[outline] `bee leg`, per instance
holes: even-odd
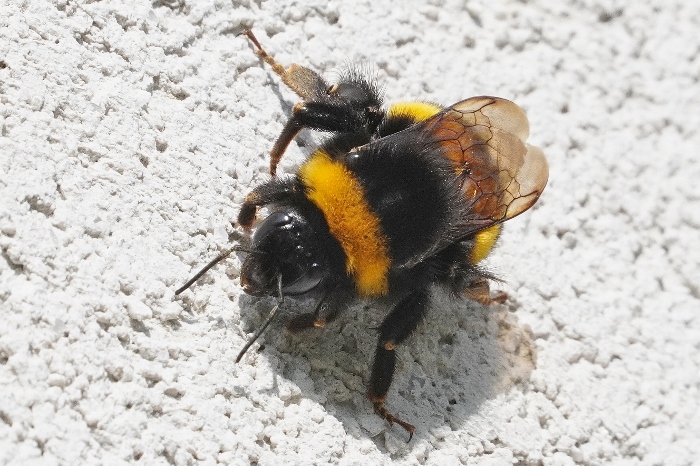
[[[300,102],[294,105],[291,116],[278,137],[270,153],[270,174],[275,177],[277,166],[288,146],[302,128],[307,128],[326,132],[349,133],[354,135],[355,146],[370,142],[370,136],[365,127],[367,123],[364,114],[360,113],[338,99],[332,99],[326,96],[307,101]]]
[[[336,288],[329,291],[319,302],[313,312],[306,313],[293,317],[287,321],[286,327],[288,331],[295,333],[312,328],[322,328],[328,323],[332,321],[339,315],[341,310],[345,307],[350,298],[350,294],[346,291],[341,291]]]
[[[274,177],[276,176],[276,169],[284,153],[291,142],[304,126],[294,115],[294,110],[292,116],[285,125],[282,131],[278,137],[269,155],[270,161],[270,175]],[[296,109],[299,104],[294,107]]]
[[[261,59],[266,62],[288,87],[304,100],[310,100],[318,98],[326,94],[329,88],[329,84],[316,72],[308,68],[296,64],[292,64],[286,69],[264,50],[259,42],[250,29],[247,29],[240,34],[247,36],[250,41],[255,45],[256,52]]]
[[[491,292],[490,290],[489,281],[485,278],[478,278],[470,283],[465,290],[465,294],[468,298],[485,305],[490,305],[496,303],[504,303],[508,297],[507,293],[501,291]]]
[[[288,201],[298,196],[303,196],[295,179],[282,179],[274,178],[255,187],[246,197],[238,214],[237,223],[247,230],[251,228],[253,222],[258,208],[272,203]]]
[[[308,312],[290,318],[286,323],[286,329],[292,333],[298,333],[308,329],[315,328],[315,312]]]
[[[321,129],[332,132],[334,128],[326,128],[326,124],[322,114],[307,109],[307,102],[328,100],[331,87],[319,74],[308,68],[295,64],[291,65],[286,69],[264,50],[250,29],[241,32],[256,46],[256,52],[260,58],[264,60],[289,88],[302,98],[303,102],[297,103],[293,108],[291,117],[278,137],[270,153],[270,174],[275,177],[277,166],[289,144],[304,127],[318,128],[314,121],[321,121]],[[312,120],[307,122],[309,114]]]
[[[395,347],[406,339],[416,328],[427,311],[429,296],[427,290],[419,290],[410,294],[397,304],[395,308],[389,313],[379,328],[379,338],[374,359],[368,390],[368,396],[373,405],[376,413],[391,424],[396,423],[405,429],[409,434],[409,442],[415,430],[414,426],[399,419],[389,412],[384,405],[393,377],[396,360]]]
[[[293,64],[286,68],[265,51],[250,29],[242,32],[253,44],[259,57],[269,65],[276,74],[280,76],[284,84],[299,96],[303,101],[294,105],[291,116],[276,141],[270,153],[270,174],[275,177],[278,164],[290,143],[303,127],[327,132],[350,133],[357,132],[361,142],[354,140],[353,147],[369,142],[369,137],[384,116],[380,94],[370,83],[353,73],[341,78],[339,83],[331,85],[316,72],[303,66]]]

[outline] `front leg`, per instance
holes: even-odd
[[[409,442],[415,430],[414,426],[397,418],[388,411],[384,405],[388,391],[392,382],[396,360],[395,348],[407,338],[416,328],[426,313],[428,307],[429,297],[427,290],[422,289],[413,292],[399,302],[387,316],[379,328],[379,338],[372,369],[368,392],[368,397],[372,402],[376,413],[391,424],[395,422],[404,428],[409,434]]]
[[[313,312],[306,313],[293,317],[287,321],[286,327],[290,332],[295,333],[312,328],[323,328],[328,323],[334,320],[352,299],[352,293],[341,286],[337,286],[330,289],[321,299]]]
[[[258,208],[269,204],[278,203],[288,203],[296,197],[303,196],[303,190],[300,186],[296,178],[274,178],[257,186],[247,195],[245,200],[238,215],[237,221],[245,230],[250,230]]]

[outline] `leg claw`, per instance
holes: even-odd
[[[415,431],[415,426],[400,419],[391,414],[386,408],[383,401],[373,401],[375,413],[384,419],[391,425],[395,423],[400,426],[408,432],[409,436],[407,443],[411,441],[412,438]]]

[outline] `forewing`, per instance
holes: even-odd
[[[545,156],[539,148],[526,144],[529,128],[527,117],[521,108],[508,100],[492,97],[474,97],[455,104],[423,123],[424,130],[436,144],[441,146],[444,156],[452,162],[464,197],[466,212],[463,224],[457,226],[459,234],[466,235],[511,218],[527,210],[537,201],[547,182],[548,176],[548,167]]]

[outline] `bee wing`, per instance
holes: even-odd
[[[443,155],[452,162],[464,197],[466,212],[456,235],[463,237],[516,216],[530,208],[538,199],[548,181],[548,165],[542,150],[525,142],[529,134],[529,123],[523,110],[513,102],[495,97],[473,97],[447,108],[424,122],[424,134],[429,134],[432,141],[441,147]]]

